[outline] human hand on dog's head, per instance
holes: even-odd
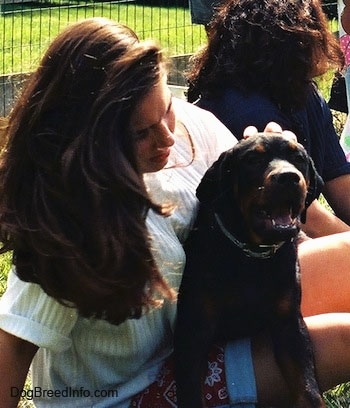
[[[283,131],[281,126],[275,122],[269,122],[266,126],[263,132],[263,133],[270,134],[268,133],[275,134],[273,135],[279,134],[283,137],[289,140],[293,140],[297,141],[297,139],[296,135],[292,132],[288,130]],[[244,139],[249,138],[247,137],[253,136],[259,133],[257,128],[254,126],[249,126],[244,130],[243,137]]]
[[[276,152],[290,152],[279,159],[284,160],[295,158],[296,162],[292,161],[291,164],[301,171],[305,180],[307,179],[307,192],[304,204],[306,210],[314,199],[317,199],[323,188],[323,182],[311,158],[303,146],[298,142],[295,134],[290,131],[282,131],[281,126],[274,122],[271,122],[265,127],[264,132],[260,132],[253,126],[246,128],[244,133],[245,137],[241,140],[231,149],[222,153],[216,162],[208,169],[196,191],[198,199],[201,203],[206,205],[217,206],[226,201],[229,194],[234,194],[241,189],[237,187],[238,180],[243,180],[242,185],[247,185],[247,179],[248,169],[252,167],[251,175],[258,178],[265,173],[263,168],[257,170],[258,166],[262,166],[270,161],[274,161],[277,156],[273,156],[273,146],[278,146]],[[252,185],[258,186],[257,190],[261,191],[262,182],[260,180],[252,182]],[[301,221],[305,224],[305,210],[301,215]],[[260,159],[254,156],[253,157],[251,152],[259,154]],[[247,167],[242,167],[240,163],[248,163]],[[299,155],[293,155],[292,152],[299,152]],[[303,162],[303,171],[300,166]],[[247,159],[250,154],[250,161]],[[258,144],[261,148],[256,148]],[[242,168],[239,174],[239,168]]]

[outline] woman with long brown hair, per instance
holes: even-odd
[[[172,345],[170,328],[176,308],[175,296],[184,260],[182,245],[195,214],[195,189],[202,175],[220,152],[237,142],[230,132],[211,115],[174,98],[166,85],[167,62],[159,46],[151,41],[141,42],[129,28],[102,18],[92,18],[70,25],[52,42],[11,112],[7,132],[7,142],[0,166],[0,236],[4,251],[12,250],[14,270],[10,275],[7,292],[2,299],[0,324],[3,329],[25,340],[31,352],[39,348],[33,364],[33,385],[43,390],[85,389],[86,393],[61,400],[65,407],[78,403],[85,407],[104,398],[92,394],[96,391],[117,390],[117,394],[106,399],[114,406],[126,407],[131,396],[149,385],[165,357],[170,354]],[[50,406],[57,399],[38,395],[37,406]],[[207,130],[215,136],[211,141],[206,135]],[[165,167],[164,174],[156,173]]]
[[[98,20],[88,20],[69,28],[53,42],[11,113],[8,130],[9,139],[2,159],[1,174],[0,224],[1,240],[5,250],[13,249],[17,276],[24,280],[39,283],[47,294],[62,302],[75,305],[82,316],[101,318],[116,324],[128,318],[139,317],[143,307],[154,306],[153,296],[156,291],[171,298],[171,291],[158,271],[152,259],[145,222],[145,214],[150,207],[160,214],[163,209],[149,199],[130,140],[130,119],[135,105],[149,89],[158,82],[162,63],[162,55],[154,44],[140,44],[132,32],[123,26],[108,24]],[[145,282],[149,282],[148,291],[144,290]]]

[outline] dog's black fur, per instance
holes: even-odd
[[[178,408],[199,408],[205,406],[202,397],[201,386],[206,367],[208,350],[215,341],[236,339],[245,336],[251,336],[266,329],[270,333],[276,359],[284,376],[296,405],[303,408],[324,406],[314,374],[313,352],[307,330],[300,311],[301,296],[296,246],[296,238],[300,228],[300,218],[305,216],[307,207],[319,194],[323,184],[304,148],[293,140],[284,138],[280,135],[266,135],[262,134],[241,141],[232,149],[222,154],[218,160],[207,172],[197,190],[200,206],[197,221],[186,245],[187,260],[178,300],[178,313],[175,334],[175,355]]]

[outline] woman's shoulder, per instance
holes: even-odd
[[[255,92],[244,92],[234,87],[223,90],[218,96],[204,96],[199,99],[198,106],[208,110],[215,114],[230,130],[239,139],[242,137],[244,129],[248,126],[252,125],[257,127],[261,131],[264,129],[267,123],[273,121],[278,123],[283,127],[289,126],[288,119],[271,99],[262,94]]]
[[[216,125],[223,126],[222,123],[211,109],[207,109],[206,107],[201,105],[200,100],[198,102],[192,103],[176,98],[174,98],[175,108],[178,118],[184,122],[190,122],[196,124],[203,123],[211,125]]]
[[[173,97],[173,102],[177,116],[180,120],[184,121],[199,122],[197,121],[213,122],[211,121],[217,122],[218,120],[212,113],[200,107],[185,100]]]
[[[206,149],[211,148],[220,152],[233,146],[237,141],[237,140],[228,128],[211,112],[186,101],[177,99],[175,102],[175,108],[177,119],[181,121],[189,133],[195,145],[197,145],[199,149]]]
[[[333,123],[333,119],[332,114],[327,102],[318,88],[316,84],[311,84],[308,90],[306,100],[306,109],[307,115],[311,118],[313,118],[315,122],[321,124],[319,125],[324,126],[325,121],[329,126]]]

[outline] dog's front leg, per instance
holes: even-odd
[[[177,400],[178,408],[200,408],[204,407],[202,394],[202,386],[205,375],[207,371],[207,364],[208,352],[213,340],[213,329],[208,322],[203,316],[203,308],[197,308],[191,303],[191,307],[183,309],[187,313],[182,313],[182,307],[178,309],[177,321],[174,339],[175,371],[175,375],[177,387]]]
[[[296,407],[301,408],[318,408],[325,407],[315,376],[314,359],[312,345],[306,325],[300,313],[296,313],[296,315],[287,317],[285,316],[274,325],[271,331],[274,350],[276,359],[289,388]]]
[[[204,406],[202,400],[202,390],[203,374],[205,370],[207,360],[206,355],[198,338],[199,342],[195,347],[192,341],[181,341],[181,344],[177,343],[179,347],[175,348],[175,359],[176,363],[175,368],[176,382],[177,404],[178,408],[201,408]]]

